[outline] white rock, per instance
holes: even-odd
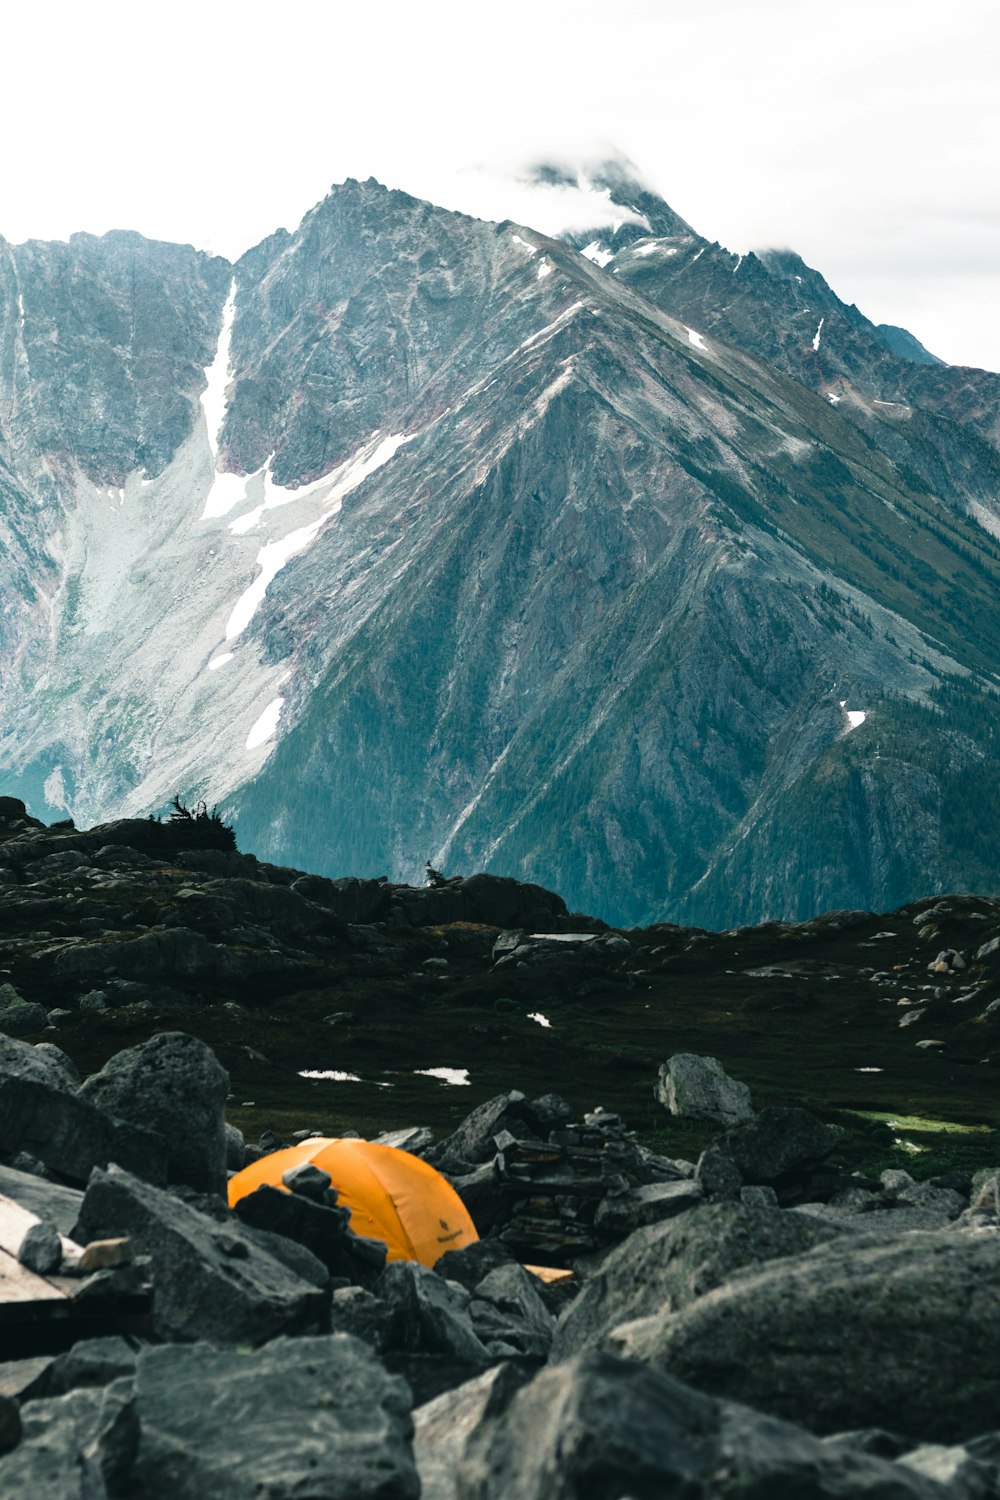
[[[709,1120],[728,1126],[744,1123],[754,1117],[749,1089],[746,1085],[729,1077],[717,1059],[693,1054],[676,1054],[662,1065],[654,1090],[655,1097],[674,1116]]]

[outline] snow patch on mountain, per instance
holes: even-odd
[[[416,1076],[426,1076],[452,1086],[470,1086],[469,1069],[457,1069],[449,1067],[435,1067],[421,1070],[414,1070]]]
[[[865,723],[867,716],[867,712],[860,710],[848,710],[846,706],[847,700],[840,700],[839,705],[842,710],[847,721],[847,725],[843,732],[845,735],[851,732]]]
[[[245,497],[246,481],[244,476],[218,471],[219,437],[224,422],[230,382],[230,355],[232,330],[235,308],[236,287],[234,278],[224,307],[220,334],[213,363],[206,369],[206,388],[202,395],[201,404],[209,446],[216,471],[212,486],[206,499],[203,514],[206,518],[225,515]]]
[[[614,257],[614,252],[606,248],[599,240],[595,239],[583,248],[580,253],[585,257],[602,268],[606,267]]]
[[[383,437],[377,432],[365,445],[329,475],[309,486],[296,490],[276,486],[270,480],[269,467],[264,480],[264,502],[247,516],[230,523],[229,530],[234,532],[251,530],[267,511],[296,501],[319,500],[324,506],[322,513],[313,521],[265,544],[257,553],[258,575],[238,599],[226,624],[225,637],[228,642],[235,639],[246,629],[263,600],[270,584],[290,559],[307,548],[325,524],[340,511],[344,498],[393,457],[399,447],[416,436],[399,433]]]
[[[201,397],[201,407],[205,417],[208,440],[214,457],[218,458],[219,436],[225,415],[229,382],[231,339],[235,308],[236,287],[234,277],[224,306],[220,334],[213,363],[206,369],[206,388]]]
[[[632,253],[635,258],[646,258],[657,253],[669,256],[675,255],[679,252],[676,246],[666,244],[661,238],[640,242],[632,247]]]
[[[327,517],[322,515],[309,525],[296,529],[280,539],[264,545],[257,554],[256,562],[260,570],[253,582],[239,598],[225,627],[225,638],[227,642],[236,638],[246,629],[264,598],[268,587],[280,571],[291,558],[304,550],[317,535]]]
[[[251,750],[260,747],[273,737],[276,732],[285,700],[280,694],[270,702],[254,723],[246,739],[245,748]]]

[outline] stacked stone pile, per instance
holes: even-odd
[[[678,1213],[703,1197],[691,1163],[663,1158],[638,1145],[617,1114],[598,1109],[574,1123],[569,1106],[554,1095],[530,1102],[516,1091],[482,1106],[474,1131],[468,1123],[427,1157],[448,1173],[481,1229],[489,1229],[521,1259],[563,1265],[615,1241],[634,1228]],[[483,1127],[488,1119],[496,1127],[492,1135]]]
[[[31,1128],[12,1107],[0,1120],[0,1192],[51,1232],[25,1237],[27,1257],[112,1241],[129,1264],[106,1267],[105,1278],[140,1270],[154,1288],[153,1322],[144,1336],[86,1338],[63,1352],[0,1361],[0,1494],[43,1500],[254,1500],[308,1495],[313,1500],[607,1500],[656,1495],[715,1500],[786,1494],[804,1500],[990,1500],[1000,1492],[1000,1168],[923,1183],[898,1170],[867,1180],[828,1167],[837,1132],[800,1110],[754,1110],[711,1060],[671,1059],[656,1086],[671,1111],[718,1109],[722,1131],[696,1164],[659,1157],[637,1145],[620,1119],[599,1109],[577,1122],[559,1096],[509,1093],[481,1105],[437,1146],[419,1129],[402,1135],[495,1214],[481,1240],[428,1266],[386,1259],[384,1245],[356,1237],[327,1174],[310,1165],[227,1208],[225,1174],[261,1153],[225,1124],[226,1074],[204,1044],[175,1032],[118,1055],[82,1085],[57,1049],[7,1038],[0,1053],[0,1093],[19,1087]],[[580,1251],[575,1281],[551,1287],[523,1267],[524,1250]],[[127,1165],[118,1158],[129,1138],[140,1144]]]

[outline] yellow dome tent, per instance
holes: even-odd
[[[314,1137],[290,1148],[271,1153],[231,1177],[228,1186],[230,1207],[263,1184],[283,1189],[282,1174],[308,1161],[329,1174],[340,1204],[351,1210],[350,1228],[359,1235],[380,1240],[388,1246],[388,1260],[412,1260],[432,1268],[443,1253],[468,1246],[479,1238],[471,1217],[455,1190],[438,1171],[420,1158],[397,1148],[360,1140]]]

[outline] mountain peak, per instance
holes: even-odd
[[[622,245],[642,236],[694,235],[694,231],[643,177],[636,165],[624,154],[612,148],[596,152],[541,157],[526,164],[518,174],[520,182],[537,192],[540,206],[545,201],[544,216],[538,215],[539,227],[576,245],[583,245],[596,234],[613,234]]]

